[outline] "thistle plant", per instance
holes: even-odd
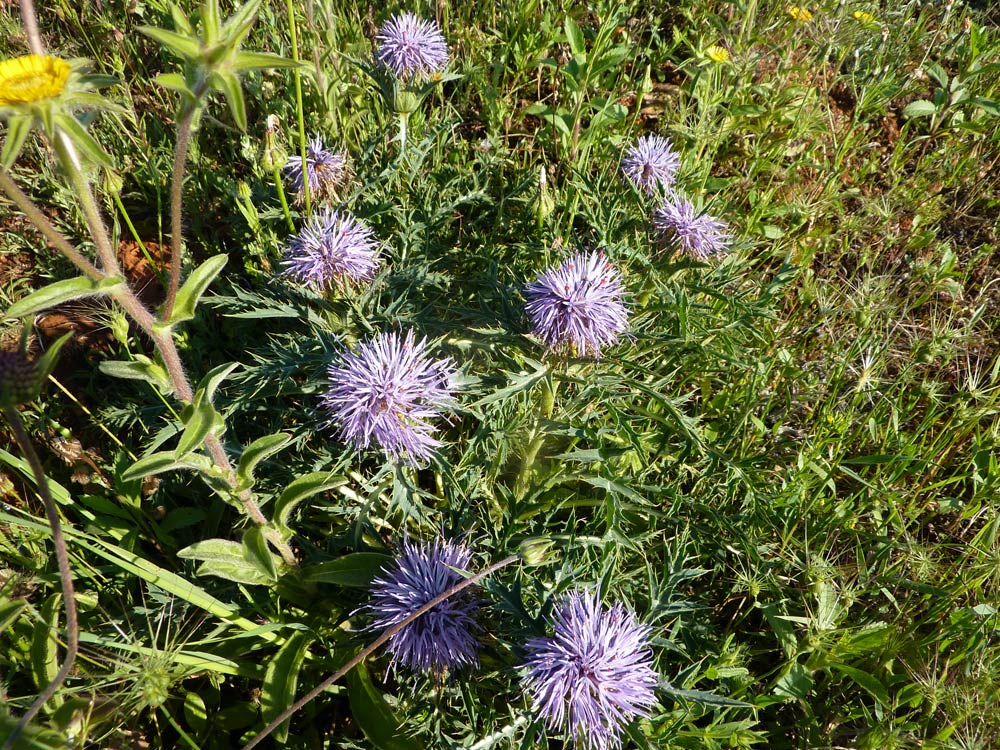
[[[375,53],[375,66],[360,65],[378,84],[384,103],[398,117],[400,153],[405,153],[409,118],[427,96],[435,90],[440,83],[459,78],[446,72],[449,60],[447,44],[440,29],[435,21],[422,19],[409,11],[391,17],[380,29],[376,38],[379,45]]]
[[[693,260],[702,261],[725,253],[730,242],[725,223],[706,213],[699,212],[690,200],[675,192],[671,192],[654,212],[653,223],[656,230],[668,241],[675,243],[678,248]]]

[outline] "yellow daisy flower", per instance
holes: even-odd
[[[863,11],[854,11],[852,15],[854,19],[865,25],[874,24],[875,18],[873,14]]]
[[[793,20],[799,23],[805,24],[811,21],[812,17],[812,13],[808,9],[795,5],[791,5],[786,8],[786,11]]]
[[[714,62],[720,64],[728,62],[730,59],[730,54],[728,50],[720,45],[711,45],[703,51],[707,57]]]
[[[55,57],[46,55],[28,55],[0,61],[0,106],[30,103],[58,95],[63,91],[71,70],[69,63]]]

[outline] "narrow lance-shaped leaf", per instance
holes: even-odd
[[[228,256],[224,254],[219,254],[208,259],[192,272],[178,292],[172,316],[167,323],[171,326],[194,317],[196,306],[204,292],[226,264],[228,260]]]
[[[240,81],[233,72],[215,72],[212,77],[213,86],[224,93],[236,124],[240,129],[245,131],[247,126],[245,102]]]
[[[254,485],[254,470],[259,463],[283,449],[292,439],[291,435],[284,433],[275,433],[258,439],[246,447],[240,457],[237,468],[237,479],[240,490],[248,489]]]
[[[30,132],[35,119],[30,115],[16,115],[8,118],[7,123],[6,136],[0,156],[0,165],[5,169],[10,169],[19,155]]]
[[[150,26],[141,26],[138,31],[171,50],[180,57],[193,61],[197,59],[201,52],[201,46],[199,41],[178,33]]]
[[[6,312],[6,317],[19,317],[31,315],[59,304],[84,297],[107,293],[122,285],[122,279],[115,277],[108,278],[100,281],[94,281],[85,277],[77,277],[56,282],[35,291],[20,300],[10,307]]]
[[[311,633],[297,632],[292,634],[274,657],[269,661],[261,692],[261,709],[263,722],[268,724],[292,704],[295,698],[299,673],[310,643],[314,637]],[[277,746],[282,746],[287,739],[290,721],[285,721],[272,733]]]
[[[295,480],[284,490],[275,504],[273,522],[278,529],[287,531],[289,527],[289,521],[296,506],[306,498],[344,484],[346,480],[341,476],[323,472],[318,472],[306,475]]]

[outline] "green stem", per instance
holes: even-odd
[[[399,113],[398,119],[399,127],[400,159],[402,159],[405,153],[408,134],[408,122],[409,112]]]
[[[540,450],[544,443],[545,435],[541,425],[542,421],[550,418],[553,412],[556,386],[549,373],[541,382],[541,390],[538,407],[538,414],[529,444],[522,459],[520,468],[514,484],[514,492],[516,497],[523,497],[527,490],[532,470]]]
[[[303,197],[306,216],[311,214],[310,192],[305,127],[301,77],[300,69],[296,66],[293,70],[293,77],[295,88],[297,121],[301,162],[303,177]],[[294,0],[286,0],[286,9],[288,17],[290,40],[292,51],[292,58],[297,64],[300,60],[294,11]]]
[[[9,404],[3,404],[3,411],[16,440],[30,467],[49,522],[55,549],[66,615],[66,654],[63,664],[55,676],[20,719],[3,745],[3,749],[12,748],[18,735],[25,728],[60,687],[72,669],[76,659],[79,645],[79,631],[74,588],[65,539],[63,535],[57,508],[50,491],[42,464],[25,429],[17,408]]]
[[[518,560],[519,555],[512,555],[468,578],[460,582],[426,603],[402,621],[386,630],[374,641],[360,652],[339,670],[314,688],[284,711],[241,749],[251,750],[270,734],[287,719],[346,674],[379,648],[398,632],[445,600],[482,580],[496,571]]]
[[[121,199],[118,191],[111,191],[112,198],[119,212],[126,223],[131,235],[136,242],[150,266],[156,273],[161,283],[163,282],[163,278],[152,257],[136,229]]]
[[[275,167],[273,171],[273,178],[276,189],[289,230],[293,233],[295,232],[295,227],[284,191],[279,167]]]

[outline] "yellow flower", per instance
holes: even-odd
[[[812,13],[808,9],[795,5],[791,5],[786,8],[786,11],[791,18],[796,22],[805,24],[811,21],[812,17]]]
[[[0,106],[29,103],[58,95],[63,91],[71,70],[70,64],[54,56],[29,55],[0,61]]]
[[[854,19],[855,19],[861,23],[866,25],[874,23],[875,19],[874,15],[870,13],[863,11],[854,11],[852,15]]]
[[[730,53],[725,47],[718,45],[712,45],[705,49],[705,55],[714,62],[720,64],[728,62],[730,59]]]

